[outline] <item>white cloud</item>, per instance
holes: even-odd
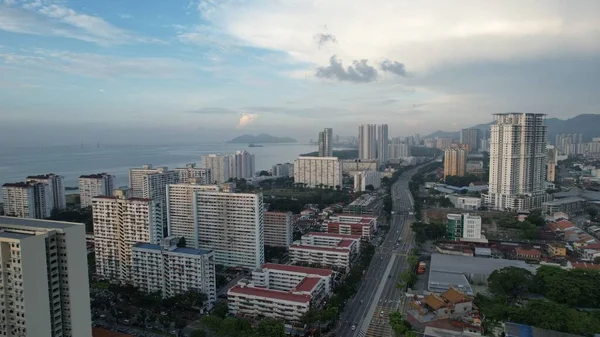
[[[237,128],[242,128],[249,125],[250,124],[258,117],[258,114],[243,113],[241,117],[237,126]]]
[[[212,8],[213,22],[235,39],[252,46],[285,52],[299,61],[325,66],[333,53],[346,60],[368,59],[373,62],[388,58],[405,64],[408,71],[429,69],[442,64],[494,60],[508,60],[535,57],[552,52],[565,53],[591,52],[600,50],[600,21],[596,19],[600,9],[600,1],[588,1],[564,2],[559,1],[525,2],[518,0],[483,2],[475,0],[453,1],[426,0],[422,1],[376,0],[369,1],[354,0],[258,0],[227,7]],[[314,34],[318,33],[325,24],[338,43],[320,49],[314,39]]]
[[[160,40],[141,36],[118,27],[97,16],[79,13],[69,8],[56,4],[49,4],[45,1],[33,1],[24,3],[22,7],[14,6],[0,6],[0,30],[16,33],[46,36],[56,36],[80,40],[106,46],[136,43],[162,43]]]
[[[173,58],[147,57],[128,58],[88,53],[77,53],[66,51],[39,49],[26,54],[0,53],[0,60],[7,64],[19,66],[24,70],[36,70],[63,72],[85,77],[114,79],[131,77],[138,78],[179,78],[191,76],[191,72],[202,69],[191,64]]]

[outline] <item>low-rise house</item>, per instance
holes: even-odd
[[[419,322],[426,322],[443,319],[452,318],[456,318],[469,315],[473,312],[473,298],[468,296],[452,287],[440,295],[433,293],[431,293],[421,300],[412,300],[409,305],[408,313]]]
[[[529,249],[518,247],[516,248],[515,249],[515,255],[517,259],[529,261],[539,261],[541,258],[542,254],[540,250],[536,249]]]

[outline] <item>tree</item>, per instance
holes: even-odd
[[[393,312],[388,315],[390,324],[396,336],[408,336],[412,329],[410,323],[403,317],[401,312]]]
[[[488,285],[489,289],[494,295],[504,297],[507,304],[513,303],[517,299],[523,298],[533,284],[533,274],[525,269],[514,267],[507,267],[494,271],[488,278]]]
[[[404,284],[405,286],[410,288],[411,287],[415,284],[417,279],[416,275],[414,271],[408,270],[406,270],[400,274],[400,284]]]
[[[264,170],[261,170],[258,175],[259,176],[271,176],[271,175],[268,171]]]
[[[523,239],[534,240],[539,238],[539,228],[537,227],[533,224],[526,220],[521,223],[520,224],[521,230],[521,234]]]
[[[253,335],[253,336],[258,337],[286,337],[285,326],[283,322],[270,318],[266,318],[261,320]]]
[[[191,337],[206,337],[206,333],[205,331],[201,329],[197,329],[192,332]]]
[[[371,184],[367,185],[366,184],[365,189],[366,191],[373,192],[375,189],[373,185]]]
[[[598,209],[596,207],[592,206],[587,206],[585,210],[587,212],[591,219],[593,219],[597,217],[598,215]]]
[[[547,223],[546,222],[544,218],[541,214],[541,210],[534,210],[527,216],[526,220],[528,221],[532,224],[539,227],[543,226]]]
[[[181,237],[178,242],[177,245],[177,247],[186,247],[186,241],[185,237]]]

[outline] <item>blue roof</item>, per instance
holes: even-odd
[[[207,254],[211,252],[211,250],[202,249],[198,249],[183,247],[178,247],[169,251],[171,252],[184,254],[197,255],[202,255]],[[136,243],[134,247],[144,249],[152,250],[156,250],[160,251],[161,250],[161,246],[157,244],[145,243],[139,242],[141,243]]]

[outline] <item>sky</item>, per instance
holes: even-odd
[[[588,1],[368,0],[128,0],[0,0],[0,143],[77,143],[81,141],[128,142],[224,141],[240,134],[268,133],[277,136],[292,136],[304,141],[316,137],[320,128],[333,127],[335,135],[356,136],[359,123],[388,123],[391,136],[429,133],[439,129],[450,131],[490,121],[493,113],[515,111],[547,113],[551,117],[566,119],[582,113],[600,113],[600,1]]]

